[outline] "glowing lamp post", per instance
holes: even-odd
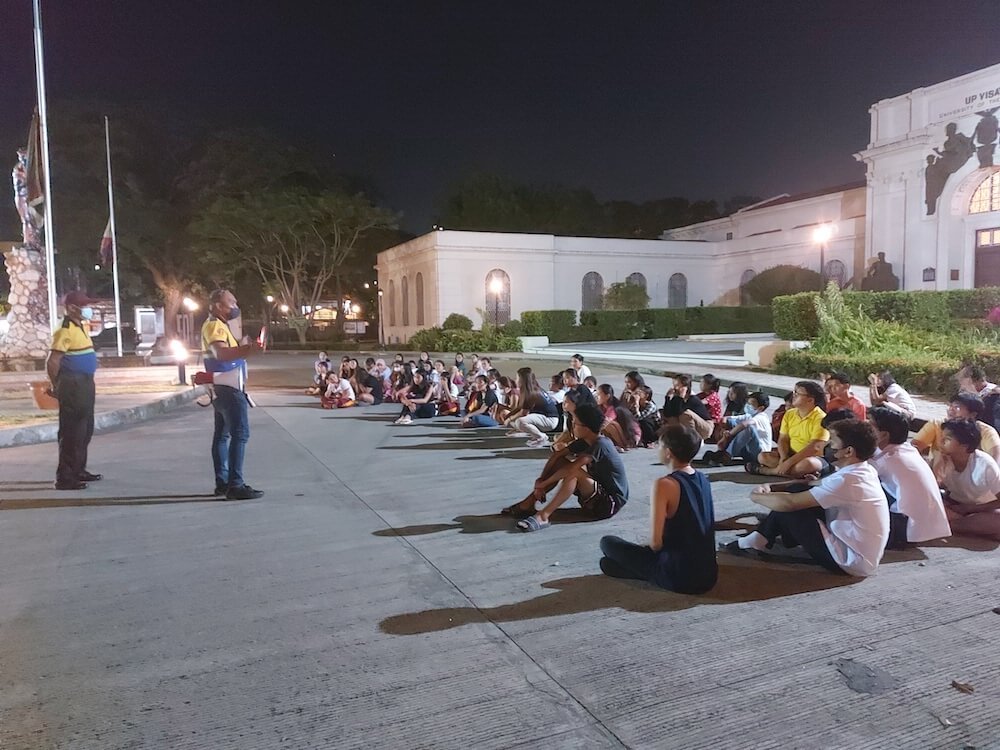
[[[499,314],[500,298],[504,290],[504,281],[498,276],[494,275],[489,282],[489,290],[494,296],[495,305],[494,312],[494,326],[499,329]]]
[[[177,363],[178,369],[178,376],[179,384],[183,385],[187,385],[186,376],[186,365],[189,355],[188,350],[181,341],[175,339],[170,341],[170,347],[172,355]]]
[[[813,241],[820,246],[820,275],[821,291],[825,290],[826,282],[826,275],[825,256],[826,246],[833,234],[833,227],[829,224],[822,224],[815,229],[813,233]]]
[[[382,306],[383,294],[383,290],[379,289],[377,293],[378,303],[379,331],[379,343],[380,347],[384,347],[384,330]]]

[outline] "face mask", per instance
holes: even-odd
[[[82,307],[80,313],[83,320],[89,321],[93,319],[94,312],[92,307]]]
[[[241,316],[241,311],[238,306],[234,306],[230,308],[228,315],[228,320],[235,320]]]

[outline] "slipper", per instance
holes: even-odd
[[[517,522],[516,527],[522,531],[527,532],[539,531],[548,528],[551,524],[547,521],[540,521],[535,514],[528,517]]]
[[[745,471],[750,474],[762,475],[761,464],[757,462],[753,461],[748,461],[744,466]]]
[[[521,519],[532,515],[536,512],[534,506],[529,510],[527,510],[518,502],[504,508],[500,511],[500,516],[507,516]]]

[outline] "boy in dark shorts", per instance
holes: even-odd
[[[552,470],[537,481],[531,494],[524,500],[504,510],[504,514],[528,516],[517,522],[517,528],[526,532],[541,530],[550,526],[550,515],[573,495],[578,498],[581,508],[595,519],[609,519],[622,508],[628,499],[628,486],[623,463],[614,444],[599,433],[605,419],[597,406],[590,404],[581,404],[577,406],[573,427],[575,441],[567,448],[564,456],[552,466]],[[534,513],[537,502],[544,502],[548,492],[554,487],[556,491],[552,499],[540,510]]]

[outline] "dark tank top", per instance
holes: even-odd
[[[714,529],[714,512],[710,482],[701,471],[690,474],[676,470],[670,476],[680,484],[680,497],[677,510],[673,517],[666,520],[663,538],[663,546],[659,552],[656,568],[656,583],[665,588],[682,593],[704,593],[715,585],[718,575]]]

